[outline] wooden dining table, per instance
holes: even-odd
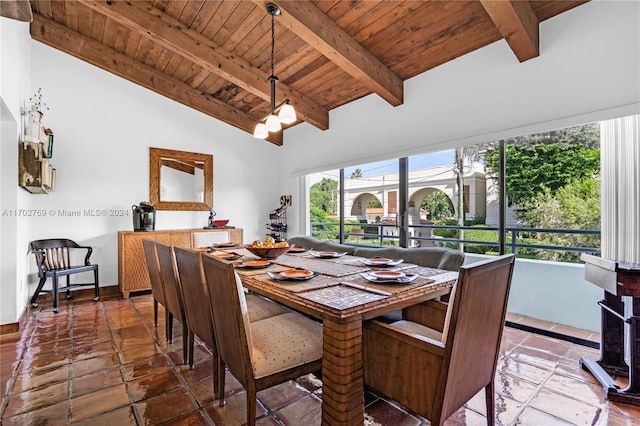
[[[356,425],[364,423],[364,394],[362,342],[363,322],[387,313],[409,307],[449,293],[458,276],[457,272],[440,270],[404,263],[384,268],[384,270],[400,271],[410,277],[417,275],[413,281],[405,283],[370,282],[361,275],[382,268],[365,264],[366,260],[347,255],[331,258],[315,258],[311,253],[285,254],[271,261],[270,265],[264,269],[243,267],[243,262],[252,258],[251,254],[243,248],[235,251],[244,256],[236,261],[236,269],[247,289],[323,321],[322,396],[322,425]],[[292,269],[304,269],[314,272],[313,278],[305,280],[277,280],[272,278],[281,272]]]

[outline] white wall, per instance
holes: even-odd
[[[524,259],[516,259],[508,305],[509,312],[596,332],[600,332],[600,314],[601,310],[597,302],[603,298],[603,290],[584,279],[584,265],[567,263]],[[471,264],[489,258],[489,256],[470,254],[465,254],[465,265]]]
[[[28,240],[26,236],[27,220],[17,215],[17,206],[28,207],[29,201],[17,186],[17,143],[21,125],[20,108],[22,101],[29,98],[31,90],[30,83],[30,47],[29,24],[0,17],[0,192],[0,324],[14,322],[24,310],[27,291],[25,263],[21,261],[28,249]]]
[[[323,132],[305,124],[286,131],[282,167],[282,182],[293,188],[293,176],[336,168],[476,143],[640,112],[640,2],[616,1],[592,1],[541,23],[540,28],[540,56],[520,64],[503,39],[404,82],[405,101],[403,105],[393,108],[377,95],[371,95],[331,111],[329,130]],[[290,228],[292,234],[304,231]]]

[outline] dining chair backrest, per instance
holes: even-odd
[[[154,299],[164,306],[166,305],[164,291],[160,274],[160,269],[158,263],[158,259],[155,242],[152,240],[146,239],[142,239],[143,248],[151,285],[152,293]]]
[[[213,316],[213,321],[218,351],[220,356],[231,372],[242,385],[246,387],[249,382],[252,369],[249,350],[250,346],[250,327],[244,290],[236,277],[236,273],[231,263],[209,256],[202,258],[203,267],[205,272]]]
[[[214,331],[208,291],[204,278],[200,254],[199,252],[186,248],[174,247],[178,273],[183,292],[186,318],[189,330],[199,337],[210,349],[215,349]]]
[[[180,320],[186,319],[184,313],[184,303],[182,299],[182,293],[179,280],[176,272],[175,259],[173,247],[157,242],[156,243],[156,248],[165,297],[166,305],[170,312]]]
[[[515,259],[512,254],[495,259],[491,259],[461,268],[453,302],[448,335],[446,343],[447,352],[445,356],[446,382],[442,384],[446,390],[443,405],[443,412],[450,415],[470,399],[480,390],[493,380],[496,369]]]
[[[165,306],[168,312],[167,319],[167,332],[168,336],[167,341],[173,343],[173,318],[176,316],[182,325],[182,333],[183,363],[187,363],[188,357],[188,340],[189,332],[186,317],[182,292],[180,281],[177,272],[173,247],[157,242],[156,243],[156,249],[165,297],[166,304]]]

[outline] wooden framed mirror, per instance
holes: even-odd
[[[149,185],[150,203],[160,210],[172,210],[199,211],[210,210],[213,206],[213,156],[209,154],[204,154],[150,147]]]

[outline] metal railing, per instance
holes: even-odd
[[[545,234],[568,235],[574,234],[600,237],[600,230],[560,229],[513,227],[506,227],[506,234],[505,239],[510,252],[518,254],[518,249],[537,250],[553,250],[557,251],[600,254],[600,247],[573,246],[536,243],[531,241],[540,240],[540,236]],[[345,223],[345,244],[370,246],[399,245],[399,226],[386,223]],[[460,249],[464,249],[464,245],[484,245],[499,248],[499,242],[464,238],[464,231],[492,231],[497,233],[501,230],[497,227],[460,226],[455,225],[410,225],[409,230],[414,234],[419,233],[421,229],[429,230],[429,235],[434,230],[452,230],[456,232],[462,230],[463,238],[432,236],[409,236],[410,245],[420,246],[424,242],[434,245],[458,244]],[[311,235],[321,238],[339,239],[339,224],[335,222],[311,222]],[[358,241],[368,241],[364,243]]]

